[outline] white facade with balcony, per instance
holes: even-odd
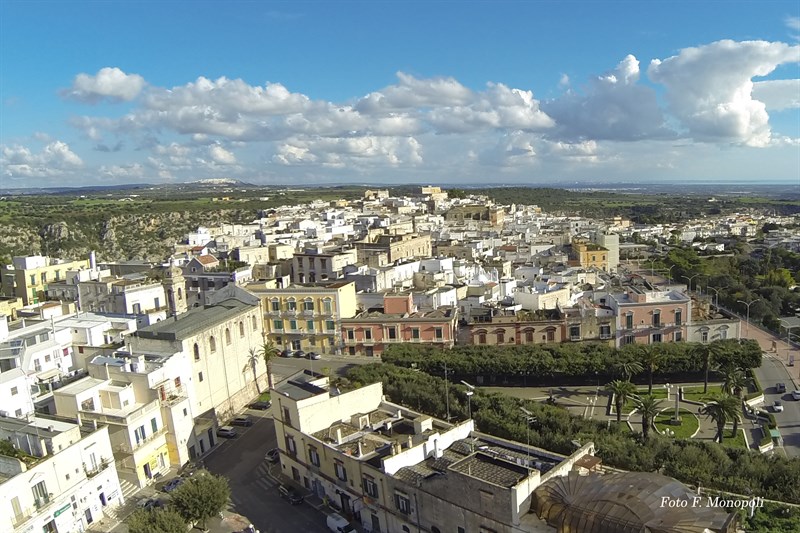
[[[13,455],[0,453],[0,531],[19,533],[56,531],[60,533],[80,532],[103,518],[110,507],[116,507],[124,503],[119,481],[114,465],[112,450],[107,427],[103,425],[78,424],[59,417],[37,416],[26,419],[0,419],[0,439],[11,443],[14,449]]]

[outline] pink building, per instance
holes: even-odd
[[[418,311],[414,305],[412,294],[385,294],[383,308],[376,308],[365,311],[352,318],[341,319],[342,329],[342,336],[346,352],[353,355],[380,356],[388,345],[395,343],[426,343],[448,348],[453,346],[456,334],[458,313],[456,307],[444,306],[432,311]]]
[[[649,344],[663,342],[677,342],[687,340],[687,324],[691,322],[691,299],[683,293],[673,290],[668,291],[646,290],[639,287],[628,287],[625,293],[608,295],[606,304],[614,310],[616,321],[616,334],[615,343],[617,347],[629,344]]]

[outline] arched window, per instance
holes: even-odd
[[[231,335],[230,330],[231,329],[227,328],[225,330],[225,341],[226,345],[230,345],[231,343]]]
[[[194,359],[195,361],[199,361],[200,359],[200,355],[199,346],[196,342],[193,347]]]
[[[216,344],[215,337],[211,336],[209,339],[209,344],[210,352],[214,353],[215,351],[216,353]]]
[[[179,288],[177,290],[177,298],[178,300],[182,300],[182,290],[183,289]]]
[[[239,333],[241,338],[243,338],[245,335],[245,327],[243,321],[240,321],[239,324]]]

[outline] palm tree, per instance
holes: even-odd
[[[265,339],[258,354],[264,361],[266,366],[267,372],[269,390],[272,390],[274,387],[271,369],[271,361],[277,354],[277,350],[273,342],[269,339],[265,338]]]
[[[621,416],[623,407],[629,398],[636,396],[636,388],[634,384],[629,381],[623,380],[614,380],[606,385],[604,389],[612,394],[616,410],[617,423],[621,423]]]
[[[643,370],[642,364],[638,361],[634,360],[627,360],[623,361],[620,361],[615,364],[615,369],[623,379],[630,381],[633,376],[639,373]]]
[[[261,392],[257,377],[257,364],[260,358],[259,354],[256,349],[250,347],[247,363],[250,367],[252,371],[257,390],[259,396]]]
[[[713,420],[717,426],[717,432],[714,438],[715,442],[722,443],[724,438],[724,428],[729,419],[734,421],[734,432],[738,427],[738,423],[741,418],[740,411],[740,404],[739,400],[729,395],[723,395],[710,401],[701,408],[700,413]]]
[[[719,341],[714,341],[710,343],[702,343],[697,345],[694,350],[701,357],[703,362],[704,382],[704,394],[708,393],[708,381],[709,373],[713,360],[722,352],[722,346]]]
[[[657,399],[650,394],[639,396],[634,398],[635,405],[636,409],[641,415],[642,431],[643,439],[648,441],[650,428],[652,426],[654,418],[657,416],[660,411],[661,400]]]
[[[653,376],[655,372],[659,367],[663,361],[664,355],[655,345],[642,345],[638,348],[640,355],[640,359],[642,366],[648,371],[648,394],[652,396]]]
[[[722,370],[723,376],[723,384],[722,388],[725,393],[730,394],[737,398],[741,399],[742,395],[748,384],[748,380],[745,374],[742,370],[732,367],[727,367]]]

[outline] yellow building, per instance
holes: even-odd
[[[11,265],[1,265],[0,270],[0,286],[4,297],[20,297],[25,305],[35,304],[45,300],[45,293],[48,283],[66,279],[66,272],[70,270],[78,270],[90,268],[90,260],[65,260],[43,256],[14,256]]]
[[[576,261],[580,267],[587,268],[596,268],[604,271],[608,271],[608,262],[609,250],[599,245],[583,240],[576,240],[572,242],[573,256],[573,261]]]
[[[261,299],[264,312],[264,332],[268,339],[279,349],[311,351],[325,353],[337,353],[342,348],[341,329],[341,318],[353,318],[357,312],[355,282],[336,282],[329,284],[293,284],[286,288],[268,288],[262,283],[247,285],[246,289]]]

